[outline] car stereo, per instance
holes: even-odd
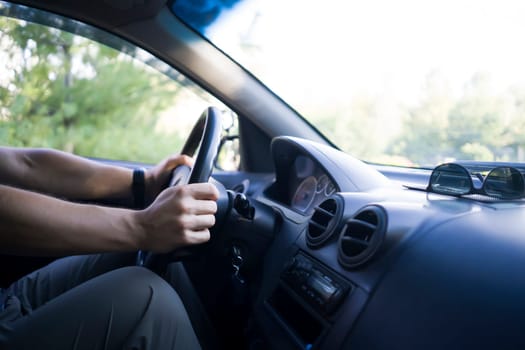
[[[311,258],[302,253],[299,253],[290,260],[281,276],[282,281],[311,305],[315,309],[324,315],[332,314],[350,289],[350,284],[322,265]]]

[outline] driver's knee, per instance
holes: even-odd
[[[154,273],[147,269],[139,267],[127,267],[113,271],[110,275],[115,286],[124,290],[123,297],[129,308],[137,307],[137,311],[141,313],[141,318],[126,340],[125,349],[196,349],[200,346],[186,311],[182,302],[175,290],[164,280]]]
[[[196,349],[200,347],[185,309],[177,293],[161,278],[147,269],[138,267],[125,267],[98,276],[66,292],[35,309],[28,316],[20,313],[19,317],[0,325],[0,348],[26,349],[41,348],[66,349],[74,348],[83,349],[98,348],[103,344],[105,349]],[[31,338],[27,339],[27,334],[32,334]]]

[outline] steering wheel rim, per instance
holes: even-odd
[[[194,126],[182,149],[181,153],[192,157],[197,150],[194,163],[192,168],[181,166],[174,169],[172,173],[172,177],[169,184],[171,186],[182,184],[198,183],[207,182],[211,175],[220,142],[222,129],[221,118],[221,112],[217,107],[209,106],[201,115]]]
[[[169,187],[184,184],[207,182],[211,175],[220,142],[222,129],[221,118],[221,112],[217,107],[209,106],[201,115],[194,126],[182,149],[181,153],[192,157],[197,150],[193,167],[183,166],[179,166],[173,170],[169,185]],[[136,265],[141,266],[147,266],[153,264],[152,253],[138,250]]]

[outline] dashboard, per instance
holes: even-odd
[[[427,193],[402,187],[402,176],[392,181],[374,168],[335,149],[306,140],[290,137],[278,137],[272,143],[272,153],[275,164],[275,176],[252,178],[255,190],[249,192],[250,201],[256,209],[252,227],[243,227],[236,240],[258,241],[251,246],[261,248],[264,235],[264,253],[252,254],[261,258],[261,265],[250,277],[258,285],[250,325],[255,337],[265,348],[284,349],[486,348],[523,348],[525,344],[522,327],[525,322],[525,280],[522,267],[525,263],[525,201],[486,202]],[[419,178],[405,177],[407,181],[420,181],[423,186],[428,179],[428,174]],[[244,232],[253,232],[248,238]]]

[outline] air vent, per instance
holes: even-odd
[[[342,209],[342,205],[340,197],[332,197],[327,199],[314,208],[314,212],[309,222],[306,237],[307,244],[312,248],[316,248],[320,246],[329,239],[331,235],[335,232],[341,217]]]
[[[359,211],[354,217],[347,222],[341,233],[338,244],[338,259],[341,265],[346,268],[355,268],[369,261],[374,255],[383,242],[387,225],[387,216],[384,210],[378,206],[367,206]]]

